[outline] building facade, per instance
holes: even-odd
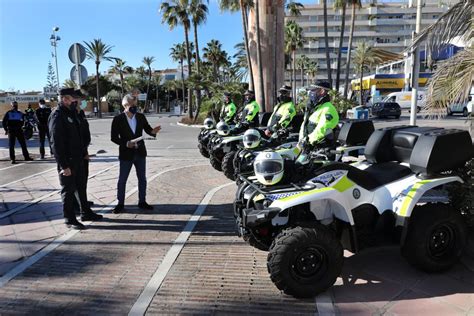
[[[365,41],[374,47],[395,53],[402,53],[410,44],[416,21],[416,1],[363,1],[362,8],[356,10],[356,15],[352,49],[354,50],[358,42]],[[318,71],[315,79],[327,79],[327,67],[325,51],[323,8],[322,4],[307,5],[301,11],[301,16],[285,18],[294,20],[304,29],[305,46],[297,51],[296,58],[305,55],[318,63]],[[334,1],[328,0],[328,31],[332,76],[334,82],[336,75],[338,50],[342,49],[341,79],[345,78],[345,70],[351,21],[351,6],[347,7],[346,13],[345,30],[343,44],[339,47],[342,11],[333,9]],[[452,1],[448,0],[443,3],[438,0],[424,0],[424,5],[422,11],[422,29],[434,23],[445,12],[449,9],[449,5]],[[297,87],[301,86],[301,73],[297,69]],[[287,69],[285,82],[289,83],[290,79],[291,69]],[[349,81],[354,78],[353,68],[351,67]]]

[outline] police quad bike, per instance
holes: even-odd
[[[204,127],[201,130],[198,136],[198,148],[202,156],[206,158],[209,158],[209,153],[207,149],[207,145],[209,141],[217,132],[215,128],[215,123],[213,119],[211,118],[206,118],[203,123]]]
[[[28,140],[32,138],[35,131],[37,131],[37,125],[36,120],[34,116],[26,115],[25,116],[25,122],[23,128],[23,133],[26,140]]]
[[[472,164],[473,148],[471,136],[467,131],[424,127],[403,126],[376,130],[368,140],[365,150],[366,160],[352,165],[336,162],[327,164],[318,170],[314,177],[302,185],[290,185],[284,190],[260,191],[263,200],[261,208],[246,208],[242,210],[242,229],[251,231],[256,239],[265,234],[259,241],[267,244],[271,240],[267,262],[267,266],[271,279],[280,290],[296,297],[311,297],[328,289],[334,284],[342,269],[344,248],[356,253],[363,248],[394,241],[400,245],[402,254],[410,264],[424,271],[433,272],[446,270],[457,262],[466,244],[467,231],[464,217],[472,206],[465,206],[462,196],[469,196],[469,185],[463,186],[462,182],[470,180],[468,166]]]
[[[316,171],[323,166],[333,161],[343,161],[348,163],[359,159],[364,153],[365,146],[374,129],[373,121],[368,120],[357,120],[353,121],[345,121],[338,134],[336,150],[332,144],[326,147],[320,145],[316,148],[293,149],[293,157],[290,150],[262,151],[252,161],[256,172],[239,175],[237,182],[238,186],[234,203],[234,217],[236,218],[237,230],[240,236],[252,246],[258,249],[267,251],[271,244],[273,237],[266,228],[262,229],[250,230],[242,225],[242,215],[243,209],[263,209],[264,196],[260,192],[276,192],[288,190],[288,185],[299,187],[308,180],[313,178]],[[262,166],[266,168],[271,167],[268,175],[261,171]]]

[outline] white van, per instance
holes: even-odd
[[[412,91],[403,91],[401,92],[394,92],[389,94],[384,98],[382,102],[395,102],[399,104],[402,110],[404,109],[406,110],[410,110],[411,106]],[[424,107],[426,102],[426,95],[425,91],[418,91],[418,100],[417,105],[418,111]]]
[[[461,103],[454,103],[449,106],[447,110],[447,115],[451,115],[455,113],[462,113],[466,118],[471,112],[472,114],[473,102],[473,97],[472,93],[469,97],[467,102]]]

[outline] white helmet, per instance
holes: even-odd
[[[279,153],[275,152],[268,151],[264,151],[257,155],[254,164],[254,171],[258,181],[262,184],[267,185],[274,185],[278,183],[283,178],[284,172],[284,161],[282,157]]]
[[[213,119],[211,118],[206,118],[204,121],[204,128],[209,129],[210,129],[214,128],[215,124]]]
[[[250,129],[246,131],[243,136],[243,141],[244,147],[248,149],[252,149],[257,147],[260,145],[261,137],[260,133],[255,129]]]
[[[216,127],[218,135],[225,136],[229,135],[230,131],[229,125],[224,122],[225,121],[220,121],[217,125]]]

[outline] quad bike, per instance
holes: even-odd
[[[206,118],[204,121],[204,126],[201,130],[198,136],[198,147],[201,154],[203,156],[206,158],[209,158],[209,153],[207,149],[207,145],[209,141],[217,132],[214,121],[210,118]]]
[[[35,131],[37,131],[37,126],[35,118],[31,116],[25,116],[25,122],[23,127],[23,131],[25,139],[27,140],[31,139]]]
[[[465,212],[460,209],[452,198],[452,190],[462,195],[469,195],[469,186],[462,187],[463,176],[467,174],[466,165],[470,164],[474,153],[471,135],[466,131],[424,127],[402,126],[376,130],[368,140],[365,150],[366,160],[352,165],[336,162],[325,164],[305,183],[288,185],[284,188],[266,189],[254,186],[259,196],[259,203],[240,210],[239,218],[242,231],[251,233],[258,243],[269,245],[267,266],[271,279],[277,287],[286,293],[298,297],[312,297],[330,288],[340,274],[343,263],[343,248],[355,253],[364,248],[395,241],[400,246],[402,254],[410,264],[424,271],[433,272],[446,270],[457,262],[466,244],[467,232],[464,218]]]

